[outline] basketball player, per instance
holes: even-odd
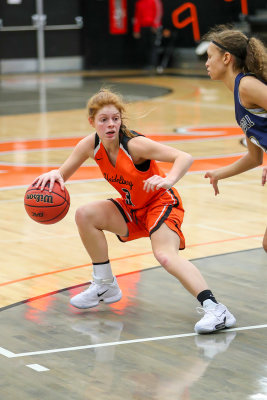
[[[210,183],[212,184],[216,195],[219,194],[218,181],[244,172],[262,164],[263,160],[263,152],[267,152],[267,53],[266,49],[261,41],[254,37],[249,38],[240,31],[227,28],[226,26],[221,25],[214,28],[205,35],[205,40],[211,41],[207,51],[208,55],[206,66],[208,73],[212,80],[220,80],[234,93],[235,109],[236,119],[246,136],[248,153],[237,161],[227,166],[206,173],[205,177],[210,179]],[[266,183],[267,168],[264,166],[262,174],[262,186]],[[263,240],[263,248],[267,253],[267,228]]]
[[[96,201],[77,208],[76,221],[82,241],[93,263],[93,280],[89,288],[71,299],[71,305],[83,309],[97,306],[101,300],[108,304],[119,301],[122,295],[110,265],[106,238],[103,231],[114,232],[122,243],[143,237],[150,237],[153,252],[157,260],[170,274],[174,275],[191,294],[202,304],[204,316],[195,326],[196,333],[206,333],[233,326],[236,322],[235,318],[222,303],[218,303],[198,269],[190,262],[182,258],[179,253],[185,246],[185,240],[181,228],[184,212],[182,202],[178,193],[173,187],[185,174],[193,162],[191,155],[151,140],[136,132],[129,130],[124,123],[125,106],[120,96],[108,90],[101,90],[88,101],[89,122],[97,132],[86,137],[79,142],[72,153],[59,169],[48,172],[35,179],[36,185],[42,189],[49,180],[51,191],[55,181],[59,181],[63,190],[65,181],[89,158],[94,159],[100,168],[104,177],[120,194],[120,198]],[[172,167],[166,177],[160,170],[155,160],[172,163]]]

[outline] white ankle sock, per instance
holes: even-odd
[[[114,277],[112,272],[111,267],[109,260],[107,262],[103,263],[93,263],[93,275],[96,280],[110,280],[110,284],[112,282]]]

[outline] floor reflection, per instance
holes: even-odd
[[[112,89],[119,92],[124,96],[125,100],[131,102],[144,100],[155,97],[165,95],[171,91],[167,88],[135,83],[112,82],[109,78],[102,77],[70,76],[36,76],[26,78],[22,76],[11,77],[0,80],[0,115],[11,115],[33,113],[45,113],[49,111],[54,111],[80,109],[85,109],[88,99],[102,87],[105,86],[112,87]]]
[[[7,394],[12,380],[12,393],[5,400],[17,398],[36,400],[36,395],[41,389],[45,399],[54,400],[54,387],[63,396],[72,400],[80,400],[95,398],[99,400],[148,400],[213,400],[219,398],[230,400],[266,400],[266,350],[267,346],[266,325],[262,325],[266,304],[260,299],[264,290],[256,290],[261,283],[257,277],[264,275],[265,265],[261,261],[262,249],[197,259],[199,269],[205,266],[205,272],[211,277],[214,273],[214,266],[216,261],[216,270],[230,274],[234,265],[241,265],[247,276],[238,275],[238,283],[233,276],[227,287],[229,297],[233,299],[232,303],[238,317],[238,329],[220,331],[214,334],[200,335],[193,334],[193,326],[198,317],[193,308],[194,300],[177,286],[176,280],[171,278],[162,268],[155,268],[117,277],[123,292],[123,301],[108,306],[102,304],[94,309],[84,310],[74,309],[69,303],[70,298],[88,285],[81,285],[2,309],[0,313],[1,333],[0,354],[1,358],[0,371],[2,379],[1,393]],[[46,372],[40,373],[37,380],[35,371],[24,366],[36,364],[44,368]],[[244,298],[243,280],[249,281],[252,289],[246,292],[246,303],[239,301]],[[254,259],[254,269],[246,267],[244,261]],[[9,351],[18,356],[9,359],[5,353]],[[20,374],[13,375],[19,367]]]

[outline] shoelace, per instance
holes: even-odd
[[[196,307],[197,312],[200,314],[206,314],[210,313],[214,315],[215,309],[216,308],[212,309],[205,309],[201,307]]]

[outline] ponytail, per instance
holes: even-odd
[[[208,33],[203,36],[203,40],[211,41],[218,47],[221,52],[229,52],[235,57],[234,62],[234,68],[255,74],[256,77],[266,82],[267,82],[267,51],[262,41],[254,37],[248,38],[245,34],[240,31],[232,29],[226,25],[218,25],[211,29]]]

